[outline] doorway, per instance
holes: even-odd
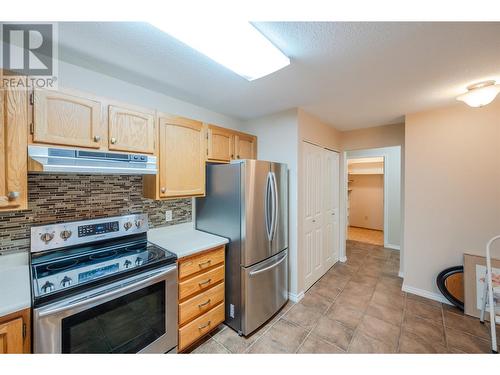
[[[382,158],[383,163],[383,247],[385,248],[399,251],[400,257],[400,268],[399,275],[403,275],[402,271],[404,267],[403,231],[403,207],[402,203],[403,195],[403,177],[401,145],[388,147],[348,151],[343,152],[343,165],[341,198],[342,214],[340,219],[341,223],[341,261],[347,261],[347,251],[346,247],[349,236],[349,221],[352,225],[352,218],[347,217],[352,215],[348,210],[350,184],[349,169],[348,165],[350,160],[354,159],[375,158]]]
[[[302,161],[304,170],[304,177],[302,181],[303,206],[302,215],[302,246],[304,253],[304,277],[305,291],[309,288],[327,272],[339,259],[340,238],[339,211],[339,153],[304,141]]]
[[[368,157],[366,158],[356,158],[348,159],[348,183],[347,206],[347,239],[349,240],[383,246],[384,244],[384,157]]]

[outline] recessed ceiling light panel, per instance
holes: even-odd
[[[161,23],[157,22],[152,23],[155,27],[172,36],[234,72],[250,81],[263,77],[283,68],[290,64],[290,59],[286,56],[249,22],[237,21],[214,21],[204,23],[169,20]]]

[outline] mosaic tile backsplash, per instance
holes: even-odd
[[[176,224],[191,221],[192,210],[190,198],[164,201],[149,200],[142,197],[142,176],[116,175],[79,175],[30,173],[28,177],[28,210],[13,212],[0,213],[0,254],[27,251],[30,247],[30,227],[34,226],[71,221],[91,219],[137,213],[148,213],[150,227]],[[165,214],[166,210],[172,210],[173,221],[165,223]]]

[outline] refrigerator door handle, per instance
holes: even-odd
[[[277,229],[278,225],[279,211],[279,201],[277,183],[276,176],[274,172],[271,172],[272,176],[272,180],[273,202],[273,214],[272,227],[272,231],[271,240],[273,240],[276,234]]]
[[[287,253],[285,253],[281,259],[280,259],[275,263],[271,265],[264,268],[249,272],[249,276],[252,276],[265,272],[278,266],[287,258]]]
[[[269,241],[271,241],[272,232],[272,223],[270,223],[269,212],[270,197],[271,185],[271,181],[272,177],[270,172],[269,172],[266,179],[265,201],[265,205],[264,203],[265,209],[265,219],[266,233]]]

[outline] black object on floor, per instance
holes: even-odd
[[[454,266],[446,269],[439,273],[436,279],[437,286],[446,299],[458,308],[463,311],[464,309],[464,301],[459,298],[463,295],[463,278],[464,266]],[[457,286],[456,279],[453,285],[455,287],[453,290],[449,290],[447,284],[447,279],[453,276],[455,278],[460,277],[462,281],[462,286],[461,293],[457,293],[456,284]],[[462,294],[460,295],[456,294]]]

